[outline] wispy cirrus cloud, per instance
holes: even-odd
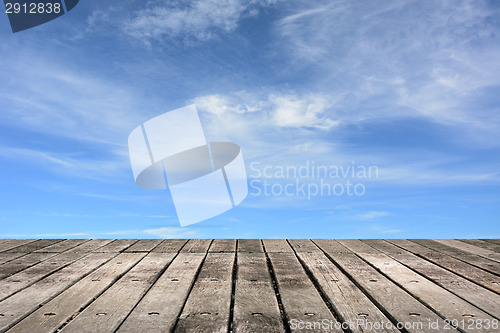
[[[146,42],[168,38],[182,38],[186,39],[207,40],[212,38],[219,33],[227,33],[233,31],[237,28],[239,20],[243,18],[257,15],[260,9],[278,1],[276,0],[192,0],[188,1],[147,1],[146,7],[136,12],[132,18],[122,27],[126,33],[135,38]]]
[[[289,13],[276,24],[276,32],[282,39],[276,43],[287,50],[296,67],[322,72],[321,79],[314,77],[314,81],[305,83],[318,90],[342,91],[346,93],[347,108],[352,119],[363,121],[396,118],[421,117],[443,125],[457,127],[469,134],[468,139],[481,140],[476,133],[487,134],[486,142],[498,141],[500,122],[495,109],[485,101],[493,97],[489,91],[500,84],[498,73],[500,66],[494,55],[500,52],[496,23],[491,19],[498,14],[499,10],[486,1],[473,1],[466,0],[458,2],[400,1],[390,1],[382,3],[359,1],[300,1],[289,7]]]

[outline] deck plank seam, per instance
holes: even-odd
[[[443,264],[438,261],[435,261],[420,254],[421,253],[414,252],[410,249],[406,249],[406,248],[396,243],[394,243],[389,240],[383,240],[400,248],[409,252],[420,258],[428,261],[448,271],[464,278],[473,283],[493,292],[500,295],[500,292],[485,285],[479,281],[474,280],[474,279],[462,274],[459,272],[454,270]],[[492,274],[494,274],[479,267],[470,264],[470,263],[459,260],[464,263],[471,266],[480,271]],[[458,260],[460,259],[454,258]]]
[[[207,249],[203,258],[203,259],[199,265],[193,279],[188,292],[178,313],[174,324],[172,327],[171,332],[175,332],[176,329],[178,325],[180,318],[180,317],[184,310],[188,300],[191,294],[195,284],[201,272],[203,266],[209,253],[209,251],[208,253],[210,247],[213,242],[213,239],[210,245]],[[188,242],[187,242],[182,246],[184,247]],[[181,252],[182,248],[179,250],[179,254]]]
[[[29,316],[35,312],[46,304],[50,302],[54,299],[85,278],[115,258],[118,254],[116,254],[96,267],[85,274],[79,279],[74,281],[74,282],[69,284],[66,288],[56,293],[45,300],[44,303],[40,303],[39,308],[34,308],[33,310],[26,313],[17,320],[13,322],[7,327],[5,331],[9,330],[15,326],[20,323]]]
[[[449,319],[444,315],[430,305],[425,302],[410,291],[383,272],[374,265],[369,262],[363,258],[357,253],[351,250],[355,255],[378,272],[379,273],[390,281],[395,285],[404,291],[431,311],[433,312],[447,323],[452,327],[462,333],[468,333],[468,332],[459,327],[454,325],[451,319]],[[443,287],[438,286],[441,288]]]
[[[234,313],[235,301],[236,287],[238,274],[237,270],[238,258],[238,252],[236,251],[234,253],[234,259],[232,271],[231,297],[230,305],[230,309],[228,323],[228,332],[231,333],[233,332],[234,322]],[[238,244],[238,240],[236,240],[236,250],[237,248]]]
[[[398,320],[383,306],[364,288],[361,284],[356,281],[353,276],[349,273],[339,264],[335,260],[327,251],[323,249],[320,245],[315,243],[314,240],[311,240],[323,253],[341,272],[343,274],[367,297],[391,322],[395,327],[399,326],[398,325]],[[409,333],[405,328],[401,328],[398,330],[402,333]],[[339,243],[341,246],[345,247],[344,245]]]
[[[275,272],[270,259],[268,253],[265,248],[265,245],[261,239],[264,255],[265,255],[267,267],[271,278],[271,282],[278,305],[283,326],[286,333],[290,333],[292,332],[289,324],[289,320],[288,316],[285,312],[280,293]]]
[[[146,290],[142,296],[141,296],[137,302],[131,309],[129,312],[117,326],[117,328],[112,332],[118,332],[120,328],[123,324],[129,317],[132,312],[134,311],[144,298],[157,282],[165,272],[171,265],[178,256],[179,256],[181,248],[170,261],[160,272],[157,277]],[[152,252],[148,252],[148,253],[145,257],[151,253],[154,253]]]
[[[408,269],[425,279],[431,282],[435,285],[447,291],[452,294],[461,299],[470,305],[487,314],[495,318],[500,320],[500,317],[490,313],[487,311],[472,303],[464,297],[445,286],[436,281],[432,278],[416,270],[410,266],[402,262],[392,255],[374,247],[367,243],[363,242],[365,244],[394,260]],[[460,278],[461,277],[453,272],[450,272],[453,274]],[[486,290],[490,290],[481,286],[480,287]],[[431,264],[435,265],[434,263],[429,261]]]
[[[477,265],[472,262],[465,260],[459,256],[457,255],[452,255],[431,247],[417,243],[415,243],[412,239],[408,239],[408,241],[410,241],[416,244],[437,252],[444,255],[449,256],[466,263],[475,267],[482,270],[500,277],[500,274],[496,272],[492,271],[489,270],[483,267]],[[492,261],[488,258],[481,257],[481,258],[486,259]],[[494,261],[493,261],[493,262],[497,263]]]
[[[125,271],[113,279],[106,288],[105,288],[98,294],[93,297],[91,301],[86,304],[82,305],[74,314],[67,318],[65,322],[58,327],[54,332],[59,332],[72,321],[77,318],[80,313],[81,313],[93,303],[119,280],[126,274],[131,270],[146,257],[147,253],[145,253],[144,256]],[[120,253],[118,253],[112,258],[116,258]],[[84,278],[80,278],[77,282],[81,281]]]
[[[349,328],[343,328],[345,327],[349,327],[349,325],[345,326],[346,321],[336,307],[329,301],[327,296],[324,291],[319,284],[316,278],[312,272],[308,269],[306,265],[297,253],[296,249],[292,245],[287,238],[287,242],[291,247],[294,254],[298,260],[309,279],[321,297],[321,298],[337,322],[341,323],[342,328],[345,333],[353,333]]]

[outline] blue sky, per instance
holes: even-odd
[[[6,15],[0,15],[0,237],[187,238],[437,238],[500,237],[500,15],[500,5],[495,1],[293,1],[265,0],[148,1],[134,0],[107,1],[84,0],[69,13],[44,25],[13,35]],[[146,190],[135,185],[128,157],[127,136],[136,126],[160,114],[195,102],[208,140],[239,143],[253,187],[242,205],[204,222],[181,228],[169,192]],[[328,167],[377,167],[377,176],[329,178],[325,181],[344,186],[347,181],[363,185],[364,195],[315,195],[308,198],[303,193],[258,195],[264,181],[277,189],[291,183],[320,184],[318,177],[258,177],[259,169],[299,168],[307,164]]]

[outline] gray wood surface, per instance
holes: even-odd
[[[160,239],[141,239],[125,250],[124,252],[148,252],[152,250],[162,242],[162,240]]]
[[[161,253],[175,253],[179,252],[188,241],[187,239],[167,239],[165,240],[164,240],[152,250],[152,252]]]
[[[36,239],[1,239],[0,242],[0,252],[2,252],[10,250],[24,245],[30,243],[37,241]]]
[[[111,253],[117,253],[122,252],[129,248],[130,247],[138,241],[137,239],[117,239],[101,247],[100,247],[93,251],[94,252]]]
[[[206,253],[211,245],[212,241],[211,239],[191,239],[180,249],[180,247],[179,246],[180,251],[184,253]]]
[[[307,322],[309,323],[327,321],[332,324],[324,328],[321,332],[342,332],[342,330],[335,327],[336,319],[327,306],[302,267],[294,253],[268,253],[276,280],[286,316],[291,332],[317,332],[319,327],[300,327],[299,322]]]
[[[20,254],[23,255],[0,266],[0,279],[3,279],[39,263],[47,259],[56,255],[56,253],[30,253],[28,254]],[[17,253],[13,253],[13,255],[20,255]]]
[[[459,241],[469,244],[484,248],[495,252],[500,253],[500,245],[483,240],[475,239],[459,239]]]
[[[182,332],[217,333],[227,332],[229,327],[231,298],[232,294],[233,269],[235,258],[235,253],[209,253],[205,260],[191,292],[176,325],[175,332]]]
[[[498,275],[500,275],[500,264],[497,262],[487,258],[469,252],[463,251],[445,244],[438,242],[434,240],[422,239],[411,240],[411,241],[418,244],[429,248],[458,259]]]
[[[55,253],[60,253],[66,251],[75,247],[79,245],[89,241],[88,239],[68,239],[40,249],[33,252]]]
[[[92,239],[90,240],[70,249],[65,252],[67,253],[86,253],[95,251],[113,242],[113,240],[111,239]]]
[[[391,320],[396,326],[399,322],[409,333],[428,333],[433,331],[430,329],[430,323],[436,323],[441,332],[459,332],[454,329],[444,330],[443,328],[447,326],[446,322],[437,314],[421,303],[406,291],[395,284],[385,276],[369,265],[353,252],[344,247],[335,240],[314,240],[328,255],[331,259],[341,267],[343,272],[347,274],[351,280],[367,294],[370,298]],[[412,324],[408,327],[404,326],[408,323]]]
[[[352,332],[399,332],[395,327],[383,328],[376,328],[378,323],[390,321],[349,278],[344,275],[323,253],[313,252],[314,253],[302,252],[297,252],[298,256],[303,262],[314,278],[324,294],[333,306],[342,322],[348,323],[349,327]],[[363,324],[358,325],[349,323],[357,323],[362,322]]]
[[[236,239],[214,239],[209,249],[209,252],[219,253],[224,252],[235,252],[236,250]]]
[[[109,254],[91,254],[36,283],[1,302],[0,303],[0,314],[4,314],[0,318],[0,332],[4,332],[8,328],[15,324],[49,301],[60,293],[86,276],[99,266],[111,259],[115,255]]]
[[[432,308],[446,319],[459,321],[463,319],[465,314],[483,322],[492,322],[495,318],[467,302],[445,289],[437,285],[430,280],[422,276],[388,256],[376,250],[359,240],[340,240],[339,242],[354,252],[367,262],[374,266],[393,281],[422,302]],[[489,329],[473,327],[475,329],[463,329],[464,332],[478,332],[483,333],[490,332]],[[453,304],[452,308],[449,303]]]
[[[143,253],[124,253],[117,256],[106,264],[73,285],[56,297],[41,307],[30,315],[20,323],[13,327],[9,332],[53,332],[62,326],[65,322],[78,314],[80,309],[84,308],[129,270],[140,260],[146,255]]]
[[[275,252],[293,252],[292,248],[290,246],[287,241],[288,240],[282,239],[264,239],[263,242],[265,249],[266,253]]]
[[[0,300],[4,299],[18,291],[23,289],[36,282],[67,265],[79,259],[86,254],[72,253],[63,253],[54,256],[31,267],[5,278],[0,285]]]
[[[419,256],[433,263],[467,279],[493,291],[500,294],[500,277],[463,261],[439,252],[435,251],[430,252],[428,248],[426,248],[408,240],[387,240],[387,241]]]
[[[428,333],[440,332],[453,333],[497,333],[500,314],[500,240],[418,240],[246,239],[118,239],[16,240],[0,239],[0,333],[5,332],[189,332],[267,333],[317,332],[373,333],[377,332]],[[444,320],[454,320],[458,330]]]
[[[364,242],[381,251],[425,277],[486,312],[498,319],[500,318],[500,295],[497,294],[447,270],[428,261],[420,258],[406,251],[402,251],[396,246],[382,240],[364,240]]]
[[[120,327],[117,332],[127,332],[134,333],[142,331],[147,332],[168,332],[172,330],[183,307],[186,299],[190,291],[199,269],[204,259],[205,254],[191,253],[179,253],[171,264],[130,314]]]
[[[237,266],[237,275],[235,293],[233,328],[234,333],[284,333],[285,330],[279,307],[277,298],[274,290],[270,273],[268,269],[265,253],[238,253]]]
[[[14,253],[30,253],[57,243],[63,241],[63,239],[39,239],[41,240],[36,240],[32,242],[29,242],[23,245],[11,248],[7,250],[3,252]]]
[[[237,251],[240,252],[262,253],[263,251],[262,243],[260,239],[239,239],[238,242],[237,247]]]
[[[456,248],[461,251],[464,251],[472,254],[476,254],[483,257],[493,260],[500,263],[500,253],[470,244],[469,244],[452,239],[438,239],[434,241]]]
[[[78,333],[87,331],[91,329],[93,333],[106,333],[115,331],[156,280],[170,262],[174,258],[175,254],[171,253],[167,254],[150,253],[136,265],[79,314],[62,329],[62,332],[73,332]]]
[[[25,255],[24,253],[0,253],[0,272],[1,270],[1,265],[2,265],[13,260]]]

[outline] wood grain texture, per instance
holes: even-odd
[[[463,261],[436,251],[431,251],[427,248],[426,248],[408,240],[394,240],[392,239],[387,241],[419,256],[454,273],[495,292],[500,294],[500,277]]]
[[[274,290],[270,273],[268,267],[266,257],[264,253],[238,253],[237,268],[237,276],[235,294],[233,329],[234,333],[284,333],[285,330],[278,303],[277,297]]]
[[[287,320],[290,326],[291,332],[315,332],[319,329],[316,327],[301,327],[297,324],[301,322],[327,321],[334,324],[325,328],[322,332],[342,332],[342,330],[335,327],[336,319],[327,306],[302,267],[294,253],[269,253],[269,258],[274,272]]]
[[[115,255],[109,254],[91,254],[66,267],[8,298],[0,303],[0,314],[4,315],[0,317],[0,332],[4,332],[8,328],[12,326],[27,316],[59,294],[82,279],[98,267],[111,259]]]
[[[230,252],[236,252],[236,242],[238,242],[234,239],[214,239],[209,249],[209,252],[217,253]]]
[[[380,252],[359,240],[341,240],[340,242],[383,273],[398,285],[416,298],[436,311],[443,317],[452,320],[460,321],[466,316],[470,316],[484,322],[492,322],[495,318],[470,304],[464,300],[445,289],[437,285],[430,280],[418,274],[412,270],[386,255]],[[489,329],[473,327],[475,329],[464,329],[465,332],[478,332],[483,333],[490,332]],[[373,249],[368,251],[367,247]]]
[[[109,262],[94,272],[79,281],[30,315],[20,323],[12,328],[10,332],[53,332],[63,325],[66,321],[77,315],[80,309],[84,308],[104,291],[108,288],[140,260],[146,254],[136,253],[120,254]]]
[[[74,319],[69,322],[62,330],[62,332],[73,332],[77,333],[84,332],[91,328],[92,332],[97,333],[114,332],[119,326],[163,271],[166,267],[176,255],[172,253],[166,254],[150,253],[117,281]]]
[[[235,258],[235,253],[209,253],[206,258],[181,314],[174,332],[179,332],[220,333],[228,331],[230,316],[230,310],[232,289],[233,269]]]
[[[197,273],[205,257],[205,254],[191,253],[179,253],[175,259],[136,307],[120,327],[117,332],[129,332],[134,333],[139,331],[152,332],[168,332],[172,330],[183,307],[186,299],[196,278]]]
[[[342,271],[346,273],[352,281],[354,281],[369,297],[384,313],[394,324],[400,323],[404,328],[405,323],[412,323],[412,326],[406,328],[407,332],[416,333],[430,333],[429,323],[437,323],[438,327],[442,328],[447,326],[446,322],[438,315],[416,299],[406,291],[395,284],[386,277],[364,261],[354,252],[346,252],[347,248],[343,247],[340,243],[334,244],[334,240],[317,241],[318,245],[326,242],[327,248],[321,247],[333,261],[341,267]],[[445,332],[458,332],[457,330],[451,329]]]
[[[499,295],[464,278],[426,260],[418,257],[406,251],[402,251],[396,246],[382,240],[365,240],[364,242],[384,253],[410,268],[416,272],[472,304],[495,317],[500,319],[500,295]]]
[[[321,332],[381,333],[386,332],[421,333],[447,332],[452,333],[496,333],[495,322],[500,316],[500,263],[498,259],[500,240],[419,240],[247,239],[84,239],[51,240],[45,239],[19,240],[0,239],[0,332],[209,332],[262,333]],[[457,321],[459,329],[448,324],[444,319]]]
[[[237,251],[240,252],[260,253],[264,252],[263,250],[262,243],[260,239],[239,239],[238,242],[237,247],[238,247]]]

